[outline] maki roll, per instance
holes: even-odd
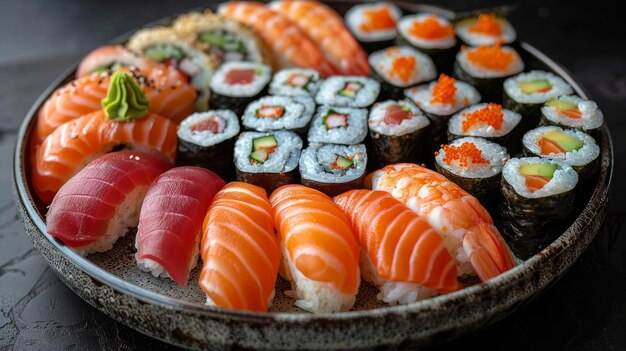
[[[234,161],[236,169],[236,180],[260,186],[270,193],[280,186],[297,182],[297,168],[303,143],[301,138],[295,133],[288,131],[276,131],[267,133],[255,132],[244,132],[240,134],[235,144],[234,155]]]
[[[403,41],[425,53],[434,61],[439,71],[450,71],[456,50],[457,44],[453,26],[448,20],[435,14],[424,13],[402,17],[398,24],[398,32]]]
[[[470,17],[463,19],[456,23],[456,33],[461,40],[467,45],[472,46],[502,44],[512,44],[516,39],[516,32],[512,25],[504,18],[496,16],[494,13],[485,13],[475,17]]]
[[[274,95],[297,96],[301,95],[310,96],[315,96],[322,82],[322,77],[317,71],[310,69],[290,68],[278,71],[272,79],[269,89],[269,94]]]
[[[448,144],[443,146],[435,153],[436,167],[437,171],[478,199],[481,203],[488,208],[495,204],[498,194],[502,168],[510,157],[505,148],[497,144],[481,138],[469,137],[464,137],[455,140]]]
[[[374,75],[382,84],[382,95],[388,98],[397,99],[402,98],[403,90],[407,87],[431,80],[436,77],[436,69],[434,64],[428,56],[408,46],[401,46],[397,47],[392,47],[372,53],[369,57],[369,62],[373,69]]]
[[[147,58],[140,56],[120,45],[111,45],[97,48],[84,57],[77,68],[76,75],[76,79],[87,76],[93,73],[112,72],[116,71],[119,67],[133,67],[142,70],[156,68],[157,63]]]
[[[245,128],[262,132],[285,129],[294,131],[300,135],[304,135],[315,110],[315,104],[311,97],[303,96],[293,97],[283,96],[267,96],[254,101],[248,105],[243,115],[242,123]]]
[[[580,174],[580,183],[584,186],[591,182],[598,168],[600,149],[594,139],[586,133],[576,130],[569,130],[554,126],[542,126],[534,129],[526,133],[523,137],[524,153],[529,156],[534,155],[554,160],[560,161],[570,166]]]
[[[551,73],[542,71],[536,70],[524,73],[508,79],[504,83],[504,107],[519,113],[523,116],[522,125],[524,132],[534,128],[539,124],[541,112],[541,107],[549,100],[564,95],[573,93],[571,86],[561,78]]]
[[[177,132],[178,144],[176,158],[178,165],[187,166],[199,166],[211,170],[226,179],[234,179],[234,169],[232,161],[235,138],[239,133],[240,129],[238,117],[232,110],[211,110],[193,114],[181,122]]]
[[[186,76],[189,82],[194,86],[198,93],[198,95],[195,106],[196,111],[204,111],[208,109],[208,102],[210,94],[209,87],[209,83],[212,75],[219,62],[214,56],[210,56],[192,46],[188,38],[184,37],[173,29],[168,27],[156,27],[141,30],[135,33],[130,39],[127,45],[129,49],[154,61],[173,66]]]
[[[458,79],[466,81],[473,85],[481,94],[484,101],[491,102],[500,102],[502,98],[502,90],[503,82],[508,78],[523,71],[524,69],[524,63],[516,50],[508,46],[500,46],[500,44],[496,44],[491,46],[487,45],[476,47],[470,47],[464,48],[457,54],[454,66],[454,74]]]
[[[380,84],[374,79],[362,76],[333,76],[326,79],[321,85],[315,99],[317,104],[322,105],[342,106],[353,107],[370,107],[376,100],[380,91]]]
[[[271,67],[258,63],[233,61],[222,64],[212,77],[210,83],[210,88],[212,92],[210,103],[212,108],[231,108],[237,115],[241,115],[248,104],[257,98],[261,97],[271,78]]]
[[[502,108],[502,105],[491,103],[483,103],[469,107],[454,115],[448,122],[448,140],[452,141],[458,138],[468,136],[481,137],[499,144],[505,146],[509,152],[515,153],[521,150],[521,129],[518,127],[522,118],[521,114]]]
[[[345,22],[347,27],[367,52],[381,49],[391,45],[396,38],[397,34],[396,29],[396,24],[402,15],[401,10],[394,4],[390,2],[375,2],[359,4],[354,6],[347,11],[345,15]]]
[[[598,135],[598,131],[603,123],[603,114],[594,101],[586,100],[574,95],[565,95],[557,98],[553,98],[547,101],[541,109],[541,125],[553,125],[565,128],[571,128],[583,131],[595,137]]]
[[[503,178],[501,184],[501,212],[504,220],[505,228],[504,233],[509,237],[508,241],[514,253],[522,259],[526,259],[535,254],[549,243],[561,232],[563,224],[562,220],[567,218],[573,209],[575,197],[575,191],[578,181],[578,174],[569,166],[555,160],[535,157],[513,158],[507,162],[502,171]]]
[[[409,99],[413,101],[425,114],[430,120],[432,125],[431,130],[432,142],[428,143],[436,147],[428,152],[434,152],[442,144],[447,142],[446,132],[448,124],[448,120],[458,111],[466,107],[477,103],[481,100],[481,96],[475,88],[465,82],[459,81],[444,74],[441,74],[438,80],[427,84],[405,90],[404,94]]]
[[[220,63],[232,61],[247,61],[261,63],[276,68],[277,64],[270,49],[262,39],[250,28],[234,20],[220,16],[209,11],[203,13],[193,12],[179,16],[172,25],[174,29],[191,40],[195,47],[199,48],[208,55],[216,58]]]
[[[420,109],[408,100],[389,100],[374,104],[370,112],[368,122],[371,142],[370,151],[372,168],[378,169],[388,164],[404,162],[417,163],[422,162],[425,135],[425,131],[431,122],[423,114]]]
[[[349,145],[361,143],[367,135],[367,109],[360,109],[344,107],[320,106],[317,111],[311,123],[308,134],[308,141],[312,143],[329,143]]]
[[[361,144],[351,145],[323,144],[313,143],[303,150],[299,163],[300,174],[301,178],[301,184],[320,191],[331,197],[342,193],[349,190],[362,188],[365,176],[367,163],[367,151],[365,145]]]

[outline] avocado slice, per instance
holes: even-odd
[[[545,177],[552,178],[558,166],[555,164],[522,164],[519,169],[521,175],[526,176],[540,176]]]
[[[559,130],[551,130],[542,135],[543,137],[550,141],[557,143],[561,148],[568,152],[582,148],[584,146],[584,142]]]
[[[275,147],[279,145],[278,144],[276,138],[272,135],[267,135],[269,136],[265,136],[253,139],[253,150],[257,150],[270,149]]]
[[[543,79],[544,80],[529,81],[525,82],[521,82],[517,85],[522,91],[523,93],[528,94],[534,93],[537,92],[542,92],[549,91],[552,87],[551,83],[547,80]]]
[[[556,98],[548,100],[545,105],[548,107],[552,107],[563,110],[576,109],[578,108],[578,105],[572,102],[565,100],[561,100]]]

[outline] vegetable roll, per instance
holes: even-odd
[[[576,130],[565,130],[559,127],[553,126],[542,126],[534,129],[526,133],[523,138],[524,152],[527,156],[538,156],[554,160],[560,161],[570,166],[577,171],[580,177],[581,189],[586,187],[592,180],[598,170],[600,149],[594,139],[586,133]]]
[[[322,82],[322,77],[317,71],[310,69],[291,68],[278,71],[274,76],[270,84],[269,93],[274,95],[297,96],[295,95],[315,96]]]
[[[505,234],[509,236],[511,248],[519,258],[526,259],[535,254],[542,248],[549,243],[561,232],[562,220],[568,217],[573,208],[578,175],[571,167],[555,160],[535,157],[528,158],[513,158],[508,161],[502,170],[503,178],[501,185],[501,212],[505,222]]]
[[[452,141],[458,138],[468,136],[481,137],[499,144],[505,146],[510,153],[515,153],[521,151],[521,128],[518,127],[522,118],[521,114],[502,108],[502,105],[491,103],[482,103],[467,108],[454,115],[448,122],[448,141]]]
[[[572,87],[561,78],[551,73],[547,72],[534,70],[529,72],[523,73],[508,79],[504,83],[504,107],[519,113],[523,116],[522,125],[522,129],[524,132],[536,127],[540,123],[541,107],[549,100],[559,96],[573,93]]]
[[[366,148],[363,144],[351,145],[321,144],[313,143],[303,150],[299,163],[301,181],[302,185],[318,190],[332,197],[352,189],[358,189],[362,188],[366,170],[367,162],[367,155]]]
[[[210,93],[209,88],[209,83],[212,75],[219,62],[214,56],[210,56],[195,48],[190,44],[189,39],[181,35],[173,29],[168,27],[157,27],[153,28],[146,28],[135,33],[130,39],[127,45],[129,49],[150,59],[160,63],[173,66],[188,77],[189,82],[195,87],[198,92],[198,96],[195,104],[196,111],[205,111],[208,107],[208,102]]]
[[[278,130],[291,130],[301,135],[305,135],[309,123],[313,115],[315,108],[315,104],[311,97],[303,96],[291,97],[285,96],[267,96],[252,102],[247,106],[242,119],[242,123],[245,128],[262,132]]]
[[[308,142],[343,144],[348,145],[361,143],[367,135],[367,110],[345,107],[319,106],[309,129],[308,138]]]
[[[297,168],[302,148],[302,140],[297,134],[288,131],[264,132],[245,132],[241,133],[235,144],[234,155],[234,161],[236,169],[236,180],[263,187],[269,193],[283,185],[297,182]]]
[[[440,72],[451,70],[457,46],[453,25],[446,19],[435,14],[424,13],[402,17],[398,24],[398,30],[400,38],[405,42],[425,53],[432,59]]]
[[[512,25],[504,18],[496,16],[494,13],[483,13],[476,17],[470,17],[463,19],[456,23],[456,33],[459,37],[466,45],[473,46],[501,44],[512,44],[516,39],[516,32]]]
[[[374,75],[377,79],[381,81],[382,89],[381,95],[388,98],[397,99],[402,98],[404,88],[434,79],[436,76],[436,67],[430,58],[426,55],[408,46],[400,46],[398,47],[392,47],[372,53],[369,57],[369,62],[373,69]]]
[[[422,161],[423,151],[426,146],[425,137],[425,131],[431,122],[425,117],[418,107],[408,100],[389,100],[374,104],[370,112],[368,121],[371,144],[370,150],[371,160],[371,168],[377,169],[388,164],[403,162],[418,163]]]
[[[220,66],[211,79],[210,86],[212,93],[210,102],[211,108],[231,108],[237,115],[241,115],[248,104],[254,100],[262,96],[271,78],[271,68],[265,65],[251,62],[230,61]]]
[[[454,66],[454,74],[458,79],[466,81],[473,85],[481,94],[483,101],[492,102],[500,102],[502,98],[502,91],[503,83],[507,78],[524,71],[524,64],[518,53],[512,47],[496,44],[491,46],[484,45],[479,47],[472,47],[464,48],[457,54]]]
[[[603,123],[603,114],[594,101],[586,100],[574,95],[565,95],[557,98],[553,98],[547,101],[541,109],[541,125],[555,125],[564,128],[572,128],[581,130],[595,137],[598,137],[598,131]]]
[[[469,137],[464,137],[455,140],[446,145],[442,145],[435,158],[437,171],[478,199],[481,203],[488,208],[495,204],[498,196],[502,168],[510,157],[505,148],[497,144],[481,138]]]
[[[345,15],[345,21],[346,25],[366,51],[370,52],[376,50],[392,45],[397,35],[396,30],[396,24],[398,20],[402,15],[401,10],[394,4],[390,2],[375,2],[359,4],[354,6],[347,11]]]
[[[322,105],[342,106],[353,107],[370,107],[376,100],[380,91],[380,84],[375,80],[371,78],[360,76],[333,76],[326,79],[321,85],[315,99],[317,104]]]
[[[239,119],[232,110],[210,110],[205,112],[195,113],[182,121],[177,131],[178,139],[178,144],[176,160],[178,165],[199,166],[211,170],[226,179],[234,179],[234,169],[232,161],[235,139],[240,130]]]
[[[189,38],[195,46],[212,57],[216,57],[220,64],[224,62],[235,61],[249,61],[264,64],[277,69],[277,64],[270,49],[262,39],[250,28],[234,20],[220,16],[209,11],[203,13],[193,12],[179,16],[172,25],[175,30]]]

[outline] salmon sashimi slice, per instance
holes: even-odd
[[[525,178],[525,184],[527,188],[530,192],[534,192],[543,188],[546,184],[550,182],[551,178],[543,176],[524,176]]]
[[[449,292],[462,288],[457,279],[456,265],[446,249],[442,240],[427,222],[385,191],[357,190],[351,190],[334,198],[335,202],[343,209],[351,223],[353,230],[376,270],[380,279],[391,281],[413,283],[443,292]]]
[[[219,6],[219,14],[238,21],[251,27],[269,44],[283,67],[293,66],[314,69],[324,76],[328,76],[339,73],[333,65],[325,58],[320,49],[297,25],[282,15],[268,8],[264,4],[257,2],[247,2],[231,1]]]
[[[158,276],[162,272],[182,287],[187,286],[190,270],[197,264],[203,221],[213,197],[225,184],[224,180],[211,171],[199,167],[187,166],[174,168],[160,175],[150,186],[144,200],[141,210],[136,238],[136,244],[137,252],[135,257],[140,268],[148,271]]]
[[[322,51],[330,63],[339,70],[341,75],[358,75],[369,76],[370,70],[367,54],[345,26],[343,20],[335,11],[319,1],[303,0],[295,0],[293,1],[275,1],[270,3],[269,7],[297,24],[306,34]]]
[[[458,275],[475,274],[484,282],[514,267],[516,264],[510,249],[495,226],[491,217],[477,199],[439,173],[414,164],[400,163],[387,166],[368,175],[365,182],[367,187],[388,192],[394,197],[404,203],[421,217],[427,220],[431,227],[438,232],[451,255],[456,261]]]
[[[239,182],[232,182],[227,185],[216,195],[204,220],[201,248],[203,263],[199,284],[207,296],[207,303],[226,308],[266,312],[271,304],[280,261],[278,242],[274,233],[271,207],[264,189],[250,184]]]
[[[359,252],[357,240],[343,211],[326,195],[316,190],[300,185],[286,185],[275,190],[270,197],[274,219],[274,226],[280,239],[284,257],[286,276],[291,281],[298,299],[296,306],[312,312],[333,312],[350,309],[354,303],[360,282],[359,263]]]
[[[123,122],[109,120],[103,111],[96,111],[62,125],[46,138],[36,152],[32,168],[32,182],[34,190],[44,203],[49,203],[60,188],[66,181],[93,160],[117,147],[123,147],[141,151],[153,152],[171,161],[174,160],[177,145],[176,124],[170,120],[153,113],[135,121]]]
[[[153,180],[172,166],[168,161],[154,155],[135,151],[121,151],[108,154],[98,158],[83,169],[62,186],[52,202],[46,216],[46,224],[47,232],[82,254],[105,251],[111,249],[115,241],[121,236],[125,235],[129,227],[136,227],[142,202],[149,185]]]
[[[147,69],[156,68],[157,62],[151,60],[145,57],[140,56],[134,53],[122,46],[118,45],[108,45],[97,48],[84,57],[78,67],[76,74],[76,79],[95,73],[101,73],[110,70],[114,70],[121,67],[134,67],[140,69]]]

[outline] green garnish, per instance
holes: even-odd
[[[124,72],[115,72],[110,79],[110,83],[107,95],[101,102],[102,107],[108,119],[118,121],[129,121],[143,117],[149,113],[149,101],[141,88],[129,74]]]

